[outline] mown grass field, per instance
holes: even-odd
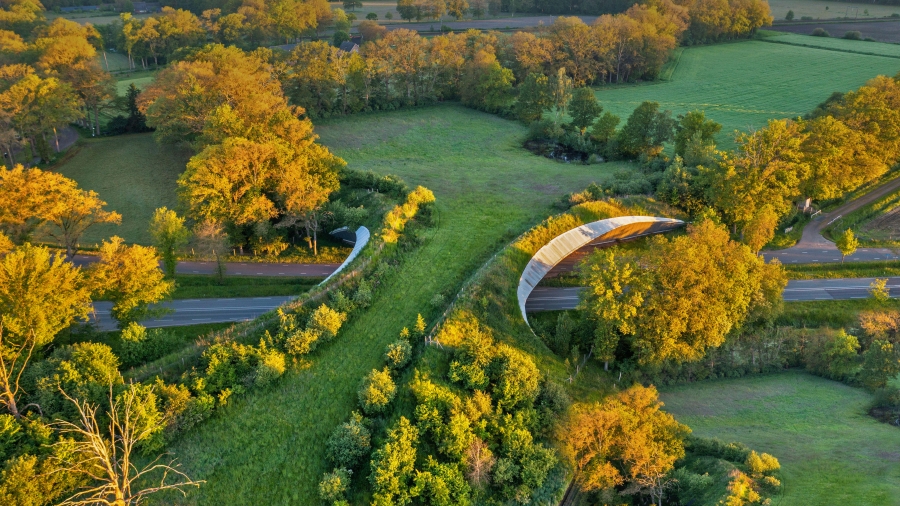
[[[316,485],[325,469],[323,440],[356,406],[356,390],[365,373],[380,365],[384,348],[404,326],[412,326],[417,313],[434,314],[430,302],[435,294],[442,293],[449,302],[461,283],[503,245],[536,222],[554,213],[550,205],[566,192],[577,190],[623,166],[616,164],[586,166],[561,164],[531,154],[520,147],[525,126],[451,104],[427,109],[351,117],[318,125],[322,141],[347,160],[350,167],[400,175],[411,185],[421,184],[433,190],[437,198],[437,223],[422,246],[415,250],[376,292],[372,306],[349,323],[333,343],[316,351],[308,365],[298,372],[291,372],[270,391],[257,393],[240,400],[171,448],[191,477],[208,481],[188,502],[199,504],[257,504],[260,496],[269,504],[310,504],[316,501]]]
[[[780,506],[900,505],[900,429],[881,423],[865,414],[871,396],[862,390],[799,372],[788,372],[779,374],[699,383],[663,390],[661,397],[666,405],[664,409],[675,415],[678,420],[689,425],[697,435],[742,442],[757,450],[774,454],[781,461],[784,492],[773,503]]]
[[[188,151],[171,146],[159,146],[150,134],[137,134],[89,140],[85,140],[75,155],[55,168],[64,175],[73,179],[83,188],[96,191],[102,199],[108,203],[107,209],[114,210],[122,215],[122,225],[99,225],[88,230],[81,241],[82,246],[91,247],[113,235],[118,235],[130,243],[151,244],[147,227],[155,209],[164,206],[175,208],[178,203],[176,192],[176,179],[183,170],[189,157]]]
[[[845,92],[854,89],[879,74],[894,75],[900,70],[900,59],[856,54],[758,41],[747,41],[732,44],[692,47],[684,50],[670,80],[643,85],[597,88],[596,95],[605,109],[620,116],[623,124],[632,111],[644,100],[656,101],[676,115],[693,110],[704,110],[707,116],[723,125],[718,140],[720,147],[733,147],[733,131],[762,127],[771,118],[794,118],[804,115],[836,91]],[[885,44],[860,42],[860,46],[867,44],[881,46]]]

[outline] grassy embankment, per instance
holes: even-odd
[[[862,390],[799,372],[698,383],[665,389],[662,393],[665,409],[690,426],[696,435],[742,442],[755,449],[776,455],[782,465],[784,492],[774,503],[783,506],[797,505],[807,506],[843,504],[876,505],[900,505],[900,429],[877,421],[865,414],[872,396]]]
[[[532,155],[519,146],[526,129],[519,124],[451,105],[420,110],[354,117],[322,124],[317,128],[324,142],[355,168],[399,175],[411,185],[421,184],[433,190],[437,198],[437,223],[425,241],[386,281],[376,293],[373,305],[344,328],[333,345],[320,349],[305,370],[290,372],[274,389],[239,400],[222,415],[212,419],[172,448],[191,477],[208,481],[190,500],[196,503],[252,504],[264,495],[269,503],[284,504],[315,500],[317,481],[325,470],[323,439],[355,408],[358,383],[367,372],[380,364],[385,344],[395,339],[402,327],[412,325],[417,313],[435,313],[430,303],[436,293],[450,299],[462,282],[497,249],[534,223],[552,214],[551,205],[564,193],[578,189],[627,165],[565,165]]]

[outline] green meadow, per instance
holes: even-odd
[[[638,85],[629,85],[597,88],[596,95],[605,109],[619,116],[623,122],[642,101],[656,101],[675,115],[701,109],[707,116],[724,125],[717,139],[721,147],[732,147],[734,131],[763,127],[772,118],[794,118],[804,115],[836,91],[845,92],[857,88],[871,78],[881,74],[894,76],[900,69],[900,59],[881,56],[874,56],[759,41],[745,42],[687,48],[681,54],[670,80]],[[880,50],[888,44],[857,42],[856,47],[876,47]]]
[[[780,506],[900,505],[900,429],[877,421],[865,413],[872,396],[862,390],[800,372],[787,372],[778,374],[698,383],[662,390],[661,395],[666,410],[691,427],[696,435],[742,442],[754,449],[776,455],[782,466],[783,494],[772,502]]]

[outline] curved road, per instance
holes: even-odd
[[[831,211],[817,217],[806,225],[800,240],[795,246],[784,250],[766,252],[762,255],[767,259],[778,258],[783,264],[790,263],[840,262],[840,253],[834,243],[822,237],[822,231],[833,222],[850,213],[900,190],[900,176],[893,179],[856,199],[846,203]],[[883,260],[900,258],[889,249],[885,248],[860,248],[854,254],[847,257],[844,261]]]

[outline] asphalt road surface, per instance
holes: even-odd
[[[271,297],[198,299],[179,300],[165,303],[159,305],[174,311],[159,318],[142,321],[142,325],[149,328],[158,327],[180,326],[211,323],[233,322],[250,320],[276,308],[282,304],[296,297],[290,296]],[[116,330],[116,322],[110,317],[111,302],[101,302],[94,303],[94,314],[100,330]]]
[[[825,300],[845,300],[870,297],[869,288],[875,278],[851,278],[847,279],[790,280],[782,296],[786,302]],[[526,302],[526,312],[538,312],[573,309],[577,306],[582,287],[536,287]],[[890,277],[886,285],[892,298],[900,298],[900,277]]]
[[[302,264],[280,263],[226,263],[226,276],[252,276],[275,277],[279,276],[292,277],[326,277],[336,270],[340,264]],[[176,274],[203,274],[210,275],[215,273],[216,262],[205,262],[185,261],[177,263]],[[98,260],[97,256],[77,255],[73,258],[73,263],[80,266],[86,266]]]

